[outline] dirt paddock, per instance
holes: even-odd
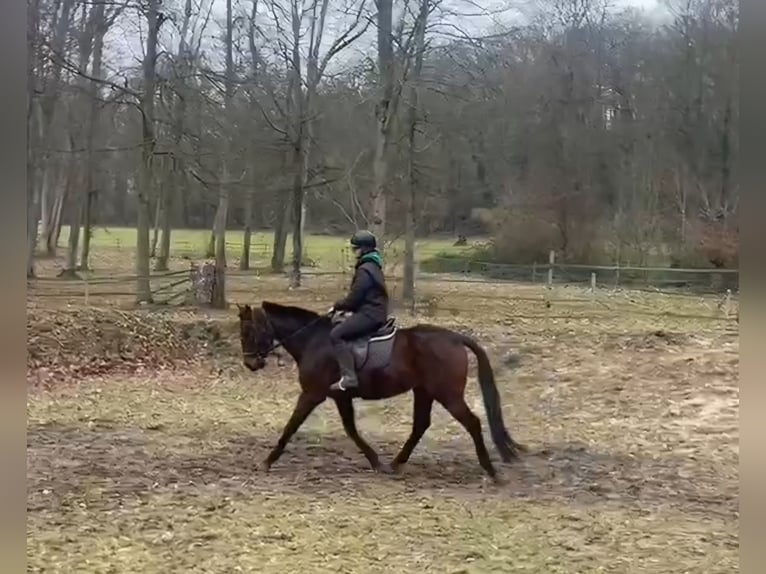
[[[615,314],[602,320],[502,320],[474,308],[427,320],[473,333],[489,349],[502,395],[505,420],[513,436],[531,449],[518,464],[501,465],[486,432],[486,418],[472,367],[468,402],[482,421],[491,454],[509,483],[498,488],[484,479],[468,435],[442,408],[435,407],[432,425],[400,476],[376,475],[344,433],[333,404],[325,403],[309,418],[269,474],[256,467],[277,438],[298,394],[293,362],[255,374],[243,371],[234,352],[184,365],[144,366],[131,373],[105,369],[87,376],[38,377],[46,352],[31,372],[28,411],[28,560],[30,572],[159,573],[184,572],[332,573],[663,572],[728,573],[738,571],[738,333],[734,322],[651,318],[635,321]],[[383,402],[355,404],[360,431],[387,461],[393,458],[410,431],[411,395]]]

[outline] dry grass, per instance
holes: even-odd
[[[343,431],[332,403],[314,413],[268,475],[255,468],[276,439],[297,395],[294,368],[272,366],[260,374],[244,373],[237,363],[220,372],[180,369],[140,375],[112,376],[30,392],[28,407],[28,558],[30,572],[168,573],[417,572],[459,573],[518,572],[730,573],[738,570],[738,334],[732,321],[686,318],[682,315],[720,315],[710,300],[623,293],[584,303],[585,293],[559,289],[548,308],[541,288],[433,285],[430,294],[436,300],[431,321],[474,332],[491,351],[503,397],[506,421],[513,435],[533,449],[519,464],[502,469],[511,482],[500,488],[485,483],[468,435],[438,407],[431,426],[401,477],[375,476]],[[379,403],[357,403],[360,432],[389,460],[407,437],[411,421],[411,398],[406,396]],[[244,300],[276,299],[321,308],[340,285],[317,280],[301,291],[283,292],[282,283],[263,278]],[[469,403],[485,421],[476,383],[471,381]],[[518,367],[505,366],[510,353],[521,356]],[[645,308],[661,316],[625,312]]]

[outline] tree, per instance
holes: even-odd
[[[150,204],[152,197],[152,181],[153,159],[155,147],[154,121],[155,88],[158,35],[163,19],[159,12],[160,0],[147,0],[146,17],[148,27],[143,65],[143,84],[140,103],[141,123],[141,158],[139,168],[139,179],[137,193],[137,220],[136,269],[137,280],[136,289],[136,303],[151,302],[152,298],[150,282],[150,229],[151,225]]]
[[[219,308],[226,308],[225,290],[226,260],[226,228],[227,222],[231,181],[230,180],[230,165],[233,146],[226,144],[221,163],[221,177],[218,183],[219,192],[214,231],[215,237],[215,255],[216,277],[213,290],[212,301],[213,306]],[[226,66],[224,80],[224,107],[225,127],[230,129],[233,124],[233,100],[236,80],[233,59],[233,23],[232,0],[226,0],[226,37],[225,44]]]
[[[272,269],[281,269],[284,252],[283,241],[286,237],[287,205],[291,206],[293,253],[291,281],[294,287],[300,285],[303,254],[303,238],[305,215],[305,190],[308,180],[314,134],[313,129],[317,114],[316,103],[319,86],[332,59],[356,41],[367,30],[367,23],[364,17],[365,0],[354,0],[334,15],[346,19],[341,30],[326,50],[322,51],[324,35],[330,4],[329,0],[318,0],[305,9],[301,0],[290,0],[289,17],[290,31],[284,30],[281,21],[282,7],[273,2],[269,5],[277,32],[276,37],[279,53],[287,72],[287,103],[283,115],[285,129],[279,130],[285,137],[289,145],[289,160],[292,176],[288,205],[286,195],[278,221]],[[306,45],[303,41],[303,37],[309,37]]]
[[[283,271],[288,237],[292,233],[291,284],[301,283],[304,230],[345,234],[363,225],[377,231],[385,245],[402,233],[405,238],[405,296],[414,297],[414,245],[419,233],[488,234],[495,240],[483,257],[515,263],[534,263],[556,248],[559,259],[587,263],[649,263],[672,260],[676,265],[735,265],[737,260],[738,160],[737,5],[731,0],[672,0],[672,17],[662,26],[603,0],[549,0],[522,23],[468,33],[463,24],[477,8],[462,12],[455,2],[376,0],[377,15],[363,0],[263,0],[229,4],[220,42],[211,39],[213,2],[103,4],[70,0],[30,0],[28,39],[28,275],[33,276],[35,254],[55,255],[62,226],[71,228],[68,270],[82,266],[88,265],[91,226],[137,225],[137,300],[151,300],[147,265],[152,255],[151,224],[155,224],[156,270],[169,268],[171,232],[180,225],[211,230],[211,252],[222,271],[226,268],[225,236],[233,226],[244,231],[241,269],[250,267],[251,233],[258,229],[274,229],[273,270]],[[150,21],[141,71],[103,40],[113,21],[124,27]],[[363,42],[369,21],[377,30],[368,47]],[[159,26],[168,17],[175,26]]]
[[[397,98],[395,98],[393,47],[393,0],[375,0],[378,11],[377,20],[378,85],[379,94],[375,112],[376,128],[375,149],[373,163],[373,188],[371,196],[372,206],[372,231],[382,239],[386,229],[386,198],[389,172],[389,158],[392,135],[393,119],[397,109]]]
[[[429,14],[436,3],[432,0],[421,0],[415,23],[414,33],[413,52],[411,56],[414,60],[409,79],[410,88],[407,106],[407,190],[405,224],[405,256],[403,296],[404,300],[414,302],[415,294],[415,239],[416,217],[416,195],[419,187],[417,157],[417,138],[419,107],[418,93],[426,47],[425,37]]]

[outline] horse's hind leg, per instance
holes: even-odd
[[[366,441],[360,436],[356,427],[354,409],[352,399],[347,397],[342,397],[335,400],[346,433],[350,437],[365,456],[369,462],[373,470],[380,470],[381,468],[378,455]]]
[[[419,388],[413,389],[414,399],[414,405],[413,424],[410,436],[406,441],[392,463],[392,468],[396,470],[408,461],[411,454],[426,431],[429,427],[431,422],[431,414],[433,402],[433,398],[425,391]]]
[[[464,398],[461,397],[448,402],[440,401],[443,405],[457,421],[461,423],[470,434],[474,442],[475,448],[480,464],[487,473],[493,480],[497,480],[497,474],[492,464],[482,436],[480,419],[473,413],[465,402]]]

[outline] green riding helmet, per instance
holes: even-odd
[[[369,231],[365,230],[360,230],[353,235],[350,241],[351,246],[355,248],[361,248],[367,250],[375,250],[377,247],[377,241],[375,235]]]

